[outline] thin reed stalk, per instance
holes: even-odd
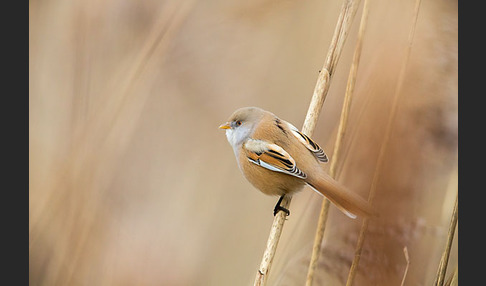
[[[445,284],[447,286],[457,286],[458,284],[458,270],[457,265],[454,271],[454,272],[449,279]]]
[[[452,215],[448,232],[447,241],[446,246],[442,255],[440,263],[438,268],[436,280],[434,285],[440,286],[444,285],[445,277],[446,272],[449,258],[456,227],[458,219],[458,197],[456,193],[456,198]]]
[[[353,60],[348,78],[343,104],[338,131],[331,160],[329,175],[334,179],[336,176],[336,169],[339,158],[343,138],[347,127],[348,115],[351,104],[352,94],[353,94],[356,80],[356,76],[360,59],[364,34],[366,27],[367,18],[369,7],[369,1],[365,0],[358,34],[358,37],[354,53]],[[313,281],[314,274],[321,250],[321,247],[327,221],[328,213],[330,203],[328,199],[323,199],[317,227],[310,261],[306,281],[306,286],[311,286]]]
[[[405,246],[403,249],[404,255],[406,262],[406,266],[401,283],[401,286],[404,286],[405,280],[408,273],[408,271],[410,263],[408,251],[407,247]]]
[[[359,4],[359,0],[345,0],[342,7],[334,33],[325,62],[318,77],[314,91],[303,126],[302,131],[306,135],[311,136],[315,128],[319,115],[330,85],[331,78],[340,56],[353,19]],[[267,244],[260,266],[256,274],[254,285],[265,285],[273,260],[282,231],[286,216],[285,212],[278,212],[275,217],[272,225]],[[282,206],[288,209],[291,201],[291,196],[285,196],[281,203]]]
[[[384,159],[384,156],[388,148],[390,138],[393,124],[392,124],[395,120],[399,100],[407,69],[415,31],[415,29],[418,17],[421,0],[416,0],[410,29],[408,37],[408,43],[403,60],[398,78],[398,82],[392,100],[391,109],[385,130],[385,134],[378,155],[377,162],[369,192],[368,202],[372,205],[376,192],[376,187],[382,171]],[[369,222],[369,218],[364,218],[359,235],[354,257],[348,276],[346,285],[349,286],[353,285],[354,279],[360,259],[365,236]]]

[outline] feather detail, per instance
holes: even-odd
[[[328,162],[328,158],[327,156],[319,145],[312,140],[311,138],[304,134],[299,131],[296,127],[289,123],[290,130],[291,130],[293,135],[303,144],[305,145],[307,149],[311,151],[317,159],[321,162]]]
[[[307,175],[298,168],[297,168],[295,160],[282,148],[278,145],[269,143],[262,140],[249,139],[243,146],[246,151],[248,160],[253,163],[260,166],[272,171],[280,172],[297,177],[303,179],[307,178]]]

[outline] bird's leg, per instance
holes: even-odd
[[[279,199],[276,205],[275,204],[274,212],[274,216],[280,211],[281,211],[285,212],[288,217],[290,215],[290,211],[286,208],[285,208],[280,205],[285,195],[281,195]]]

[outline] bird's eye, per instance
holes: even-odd
[[[236,127],[237,126],[239,126],[243,123],[242,122],[238,120],[238,121],[235,122]]]

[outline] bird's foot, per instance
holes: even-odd
[[[280,205],[285,195],[282,195],[279,199],[276,205],[275,204],[274,212],[274,216],[276,216],[276,215],[279,211],[283,211],[288,216],[290,215],[290,211],[287,208],[283,207]]]

